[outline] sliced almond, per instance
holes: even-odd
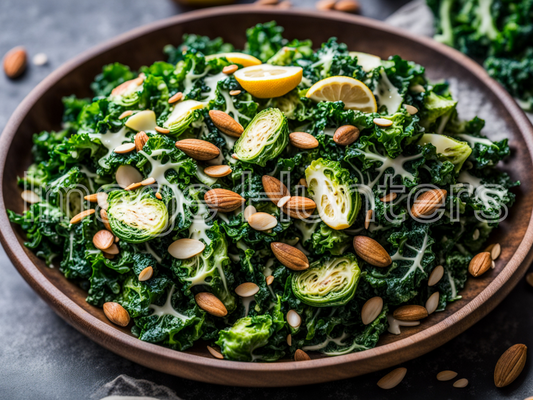
[[[297,271],[301,271],[309,268],[309,261],[306,255],[302,251],[295,247],[281,242],[273,242],[270,246],[272,251],[274,255],[283,265],[292,270]]]
[[[468,379],[462,378],[453,383],[453,387],[458,388],[464,388],[468,385],[469,381],[467,380]]]
[[[347,146],[355,142],[359,137],[360,132],[358,128],[352,125],[345,125],[338,128],[335,132],[333,136],[334,142],[338,144],[343,146]]]
[[[437,284],[442,278],[444,274],[444,269],[442,265],[439,265],[433,269],[429,277],[428,282],[428,286],[433,286]]]
[[[260,6],[264,6],[277,5],[279,2],[279,0],[258,0],[254,2],[254,4]]]
[[[321,0],[315,3],[315,8],[318,10],[325,11],[332,10],[336,2],[336,0]]]
[[[494,382],[497,388],[501,388],[509,385],[516,380],[524,368],[527,357],[527,347],[523,344],[515,344],[506,351],[503,354],[499,359],[496,365],[494,373]]]
[[[201,253],[205,248],[205,244],[199,240],[186,238],[184,239],[179,239],[175,241],[168,247],[168,251],[170,255],[177,259],[188,259],[197,255]]]
[[[117,245],[116,244],[112,244],[110,247],[104,250],[101,250],[106,254],[111,255],[115,255],[119,254],[119,249]]]
[[[173,95],[173,96],[169,98],[168,103],[171,104],[179,102],[183,97],[183,93],[181,92],[177,92],[177,93]]]
[[[107,302],[103,304],[103,311],[105,315],[113,324],[124,327],[128,326],[130,319],[129,313],[119,304],[115,302]]]
[[[425,88],[421,85],[420,84],[416,84],[411,86],[408,89],[414,93],[421,93],[425,92]]]
[[[364,226],[368,231],[372,218],[373,214],[373,210],[367,210],[367,212],[365,218]]]
[[[134,143],[125,143],[118,146],[114,149],[114,152],[118,154],[126,154],[134,150],[135,150],[136,147]]]
[[[42,200],[40,196],[34,192],[30,190],[25,190],[21,193],[21,197],[26,203],[31,204],[33,204],[41,202]]]
[[[106,230],[100,230],[94,235],[92,240],[94,245],[97,249],[104,250],[105,250],[112,246],[114,242],[114,236],[110,231]]]
[[[470,274],[474,277],[478,277],[482,275],[490,269],[492,264],[491,253],[487,252],[481,252],[472,258],[469,264],[468,270]]]
[[[295,329],[299,328],[301,324],[301,318],[299,314],[294,310],[289,310],[286,316],[287,321],[290,326]]]
[[[267,286],[269,286],[273,283],[274,279],[274,276],[270,275],[271,276],[266,277],[266,282]]]
[[[212,209],[222,212],[231,212],[236,210],[242,206],[246,200],[238,194],[229,190],[223,189],[212,189],[205,193],[204,198],[207,205]]]
[[[290,143],[295,147],[301,149],[313,149],[319,146],[319,142],[316,138],[308,133],[304,132],[292,132],[289,136]]]
[[[480,233],[479,229],[475,229],[475,230],[472,235],[472,238],[474,241],[479,239],[480,235]]]
[[[368,300],[363,306],[361,312],[361,318],[364,325],[368,325],[374,321],[378,317],[382,311],[383,307],[383,299],[379,295]]]
[[[142,84],[145,78],[144,74],[140,74],[137,78],[126,81],[114,88],[111,93],[112,96],[118,96],[123,94],[127,91],[132,87],[136,88]]]
[[[218,359],[224,359],[224,356],[219,352],[210,346],[207,346],[207,348],[210,354],[214,357]]]
[[[155,127],[155,131],[156,131],[162,134],[168,134],[170,133],[170,129],[158,126]]]
[[[439,208],[444,205],[445,200],[447,196],[447,191],[443,189],[433,189],[425,192],[419,196],[415,201],[411,209],[411,213],[413,218],[418,218],[423,216],[427,216],[432,214]]]
[[[70,224],[76,224],[80,222],[84,218],[95,213],[95,211],[94,209],[90,209],[81,212],[75,216],[70,220]]]
[[[192,158],[196,160],[203,161],[211,160],[219,156],[220,150],[216,146],[209,142],[203,140],[197,139],[185,139],[176,142],[175,146],[182,151],[187,155]]]
[[[150,177],[146,179],[142,181],[141,180],[141,185],[144,186],[148,186],[153,184],[157,181],[154,179],[156,178]]]
[[[249,217],[248,220],[249,226],[258,231],[266,231],[273,228],[277,226],[278,222],[276,218],[270,214],[262,212],[257,212]]]
[[[288,346],[292,346],[292,335],[290,334],[288,334],[286,340],[286,341],[288,345]]]
[[[380,379],[377,383],[378,386],[383,389],[391,389],[397,386],[404,378],[406,374],[407,370],[406,368],[397,368],[392,371]]]
[[[253,296],[259,291],[259,286],[256,284],[252,282],[246,282],[241,284],[235,288],[235,293],[239,296],[243,298],[245,298]]]
[[[384,196],[385,197],[380,198],[380,201],[385,203],[394,201],[397,197],[397,193],[395,192],[391,192]]]
[[[123,189],[127,191],[135,190],[142,186],[142,183],[140,182],[136,182],[131,184],[125,188]]]
[[[222,302],[213,294],[209,292],[202,292],[195,295],[195,300],[199,307],[208,313],[214,316],[218,317],[222,317],[226,316],[228,312],[226,308]]]
[[[128,119],[124,125],[131,129],[137,131],[153,131],[157,125],[156,122],[156,116],[154,111],[150,110],[145,110],[137,113],[128,118]]]
[[[204,173],[211,177],[218,178],[223,177],[228,175],[232,172],[231,168],[227,165],[214,165],[204,168]]]
[[[409,114],[412,115],[416,114],[418,111],[419,110],[415,107],[414,106],[405,104],[404,107]]]
[[[117,183],[121,188],[125,188],[131,185],[131,184],[139,182],[143,180],[141,173],[137,169],[130,165],[121,165],[117,170],[115,176]]]
[[[501,253],[501,245],[498,243],[494,244],[491,244],[483,251],[491,253],[491,257],[494,262],[500,255]]]
[[[225,66],[222,70],[222,72],[225,74],[230,75],[237,71],[238,70],[238,66],[234,64],[227,66]]]
[[[162,197],[161,193],[157,192],[155,195],[155,196],[157,199],[162,200]]]
[[[301,349],[297,349],[294,355],[294,361],[306,361],[311,360],[310,356],[302,350]]]
[[[292,7],[292,3],[289,1],[283,1],[278,4],[277,8],[282,9],[290,9]]]
[[[299,181],[299,185],[301,186],[308,187],[308,186],[307,182],[305,178],[301,178]]]
[[[418,321],[428,316],[428,312],[425,307],[417,305],[407,305],[397,308],[393,313],[393,317],[398,320],[403,321]]]
[[[244,209],[243,216],[246,222],[247,220],[247,223],[251,215],[255,214],[257,211],[255,207],[251,205],[249,205]]]
[[[239,138],[245,130],[240,123],[239,123],[233,118],[228,114],[222,111],[218,110],[210,110],[209,115],[212,121],[216,127],[224,133],[230,136]]]
[[[105,228],[111,232],[112,232],[108,217],[107,212],[105,209],[101,209],[100,211],[100,215],[103,225],[104,223]]]
[[[291,196],[284,196],[278,201],[277,205],[280,209],[282,207],[290,200]]]
[[[134,140],[135,146],[135,148],[137,152],[141,151],[146,143],[148,142],[149,138],[144,131],[139,131],[135,136]]]
[[[439,292],[435,292],[430,296],[426,302],[425,307],[428,313],[428,315],[430,315],[436,311],[438,307],[440,296]]]
[[[264,175],[262,178],[262,182],[264,190],[268,197],[273,203],[277,205],[277,204],[283,197],[290,196],[290,193],[286,186],[278,179],[268,175]]]
[[[14,79],[20,76],[25,71],[27,64],[27,55],[26,51],[23,47],[19,46],[14,48],[7,52],[4,58],[3,63],[4,71],[7,77]]]
[[[369,237],[365,236],[355,236],[353,240],[353,244],[356,254],[368,263],[374,266],[379,267],[387,267],[392,263],[392,259],[385,249],[375,240]]]
[[[458,375],[457,372],[449,370],[445,370],[440,372],[437,374],[437,380],[442,381],[448,381],[453,379]]]
[[[384,127],[389,127],[393,125],[393,121],[391,120],[386,119],[382,118],[374,118],[373,121],[377,126]]]
[[[232,96],[236,96],[240,94],[241,92],[241,90],[233,90],[229,91],[229,94]]]
[[[103,254],[104,258],[112,260],[113,258],[114,260],[115,255],[106,253],[106,252],[101,253]]]
[[[129,110],[125,111],[117,118],[120,120],[121,120],[133,114],[133,111]]]
[[[139,273],[138,280],[142,282],[145,281],[150,280],[153,275],[153,268],[150,266],[149,266],[145,268]]]
[[[289,215],[290,217],[298,219],[305,219],[312,215],[316,207],[316,203],[311,199],[306,197],[298,196],[291,196],[287,202],[282,208],[283,212]]]

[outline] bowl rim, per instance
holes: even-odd
[[[474,298],[454,313],[436,324],[406,338],[365,351],[329,358],[323,358],[302,362],[250,363],[214,359],[169,349],[155,344],[144,342],[105,323],[84,310],[49,281],[29,257],[24,247],[19,241],[7,215],[4,199],[3,185],[0,185],[0,224],[5,227],[0,232],[0,240],[7,254],[19,272],[35,291],[64,319],[78,330],[101,345],[124,357],[157,370],[169,372],[148,359],[154,357],[191,368],[199,365],[218,370],[265,372],[316,371],[325,367],[348,365],[356,362],[362,362],[391,353],[408,351],[412,356],[403,357],[406,361],[426,353],[417,349],[421,341],[436,340],[440,346],[474,324],[496,306],[502,299],[489,303],[488,298],[500,290],[506,295],[516,284],[523,274],[515,274],[525,260],[531,261],[533,255],[530,251],[533,240],[533,212],[529,222],[526,232],[515,253],[499,274]],[[0,182],[3,182],[6,160],[12,141],[22,122],[37,100],[65,75],[92,58],[143,35],[175,25],[216,15],[241,14],[253,12],[274,18],[278,15],[292,14],[296,17],[318,17],[343,22],[347,22],[397,35],[431,48],[479,76],[486,82],[486,87],[499,99],[520,131],[527,146],[529,156],[533,158],[533,126],[511,96],[495,81],[491,79],[483,68],[471,59],[454,49],[434,41],[430,38],[418,36],[380,21],[359,16],[333,12],[326,14],[316,11],[297,9],[282,10],[248,5],[235,5],[199,10],[177,15],[136,28],[89,49],[60,66],[35,87],[18,106],[8,121],[0,138]],[[208,376],[185,374],[176,369],[176,374],[192,379],[213,382]],[[315,374],[316,382],[340,379],[331,376],[321,380]],[[458,325],[461,329],[451,332],[451,328]],[[94,339],[98,336],[107,338],[103,341]],[[283,382],[279,385],[300,384]],[[465,318],[474,313],[469,321]],[[241,384],[250,386],[249,381]],[[263,386],[258,382],[254,386]]]

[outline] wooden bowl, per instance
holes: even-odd
[[[533,128],[511,97],[474,62],[458,52],[426,38],[417,37],[377,21],[335,12],[322,13],[297,10],[282,10],[244,6],[231,6],[199,11],[173,17],[132,31],[84,53],[57,70],[36,87],[17,109],[9,121],[0,139],[0,226],[0,238],[7,253],[22,276],[43,299],[67,322],[92,339],[112,351],[147,367],[186,378],[220,384],[242,386],[284,386],[316,383],[351,377],[386,368],[417,357],[445,343],[481,319],[505,297],[524,274],[533,257],[530,251],[533,239],[532,216],[533,199],[530,195],[533,184]],[[248,363],[219,360],[209,355],[202,343],[183,353],[138,340],[128,330],[110,324],[101,310],[85,303],[86,293],[63,277],[58,270],[49,268],[23,245],[24,237],[20,230],[9,223],[5,208],[20,212],[24,209],[17,181],[31,162],[30,146],[32,133],[60,128],[62,109],[61,98],[66,95],[91,96],[89,84],[104,64],[119,61],[135,69],[163,58],[161,50],[168,43],[178,44],[183,33],[194,33],[213,37],[220,36],[239,47],[243,46],[245,29],[257,23],[275,20],[284,27],[286,38],[312,39],[316,46],[333,35],[349,45],[350,49],[377,54],[383,57],[396,54],[424,65],[430,79],[457,78],[463,88],[479,91],[486,106],[479,117],[497,121],[510,139],[513,156],[503,167],[522,185],[515,191],[517,199],[509,217],[494,234],[490,241],[502,243],[502,252],[495,269],[478,279],[470,279],[461,294],[463,299],[449,305],[445,312],[433,314],[417,327],[404,329],[400,336],[385,334],[378,347],[370,350],[332,358],[311,354],[313,360],[302,362],[286,360],[274,363]]]

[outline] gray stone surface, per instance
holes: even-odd
[[[469,330],[444,346],[418,359],[405,363],[408,373],[401,385],[390,391],[380,390],[375,384],[384,372],[338,382],[297,388],[257,389],[222,387],[189,381],[150,370],[109,352],[77,332],[57,316],[30,288],[18,274],[4,252],[0,248],[0,399],[12,400],[21,399],[88,399],[98,388],[122,374],[168,386],[185,400],[206,399],[340,399],[524,399],[533,395],[533,372],[529,360],[519,380],[506,389],[496,389],[492,382],[493,368],[500,354],[513,344],[522,343],[533,347],[533,290],[523,280],[506,300],[488,316]],[[32,56],[40,52],[48,54],[49,64],[43,67],[32,66],[20,80],[13,82],[0,75],[0,130],[23,97],[52,70],[75,55],[98,43],[135,27],[180,12],[180,8],[169,0],[0,0],[0,56],[15,45],[24,45]],[[361,0],[364,15],[382,20],[407,1],[403,0]],[[435,378],[436,372],[451,368],[470,381],[468,389],[454,389],[450,382],[438,382]],[[311,8],[313,1],[292,1],[294,5]]]

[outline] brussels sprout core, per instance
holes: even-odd
[[[108,199],[109,207],[107,211],[110,225],[113,233],[118,237],[128,243],[141,243],[152,239],[160,234],[167,226],[169,217],[166,205],[161,201],[152,196],[149,191],[114,191],[109,194]]]
[[[306,304],[318,307],[326,307],[343,305],[353,298],[355,293],[360,275],[360,270],[353,255],[346,255],[346,256],[335,258],[326,258],[311,264],[310,268],[301,273],[292,275],[292,290],[296,297]]]
[[[272,108],[264,110],[255,116],[235,145],[235,152],[239,160],[265,166],[267,161],[274,158],[281,153],[288,143],[289,137],[288,125],[285,117],[279,109]]]

